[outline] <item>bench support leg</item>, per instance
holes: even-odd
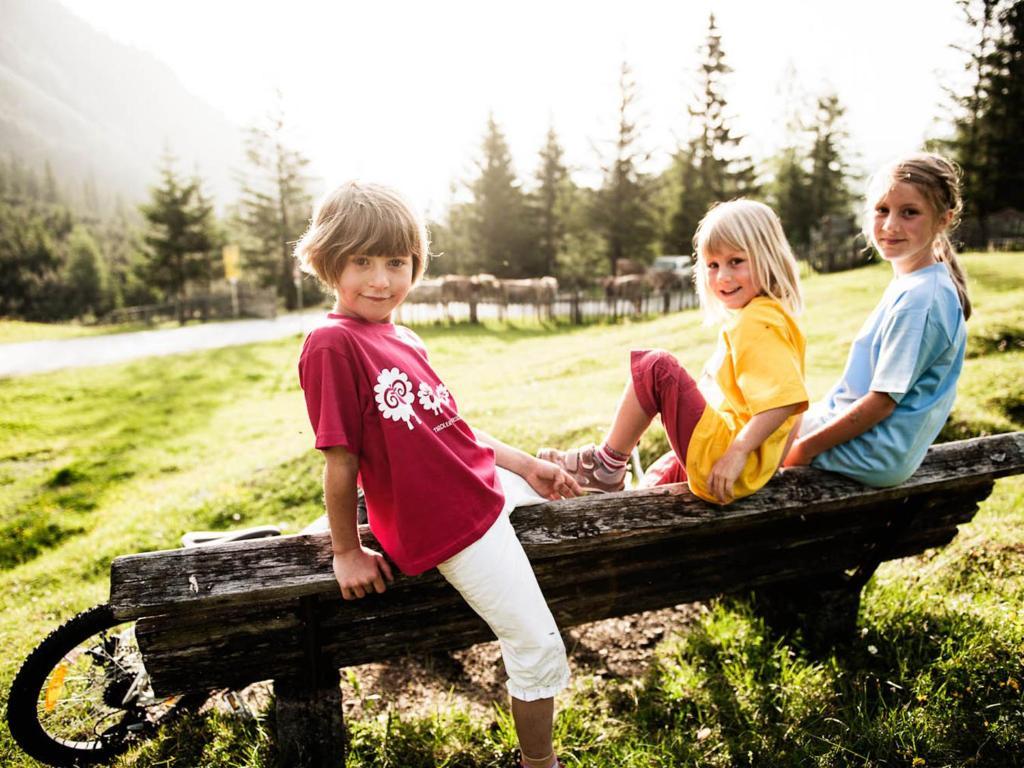
[[[335,671],[333,684],[322,687],[310,688],[305,681],[275,680],[276,717],[278,760],[281,766],[300,766],[304,768],[336,768],[345,764],[346,742],[339,677]]]
[[[299,601],[298,614],[304,625],[305,663],[298,676],[274,680],[279,765],[283,768],[337,768],[344,765],[347,745],[342,706],[339,671],[324,656],[321,645],[319,614],[315,597],[304,597]]]
[[[813,583],[803,582],[786,582],[762,587],[754,591],[753,602],[755,611],[773,631],[783,635],[801,634],[805,647],[813,654],[826,653],[836,645],[851,639],[855,636],[862,587],[875,568],[871,567],[852,574],[842,573],[813,579]]]

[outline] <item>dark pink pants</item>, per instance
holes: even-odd
[[[662,350],[633,350],[631,354],[631,373],[634,389],[642,409],[651,418],[660,415],[672,449],[653,464],[645,474],[640,484],[643,487],[686,481],[687,477],[684,464],[691,436],[707,405],[693,378],[669,352]]]

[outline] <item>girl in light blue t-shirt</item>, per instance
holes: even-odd
[[[948,236],[962,209],[957,168],[946,159],[934,154],[914,154],[880,170],[869,188],[865,230],[880,255],[893,266],[894,278],[852,344],[844,373],[826,397],[805,413],[799,433],[784,462],[784,466],[809,465],[840,473],[875,487],[899,485],[914,473],[951,411],[966,348],[965,322],[971,312],[964,274]]]

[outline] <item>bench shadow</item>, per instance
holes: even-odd
[[[915,611],[843,638],[824,656],[805,647],[799,634],[780,635],[756,619],[748,603],[738,601],[724,609],[737,613],[751,637],[738,649],[705,621],[698,621],[678,646],[659,658],[651,668],[635,702],[622,701],[623,717],[633,717],[652,741],[670,745],[683,765],[699,756],[693,745],[709,737],[726,756],[760,755],[750,765],[804,765],[830,754],[861,755],[872,764],[909,764],[906,749],[893,734],[893,714],[914,718],[921,758],[945,764],[1003,766],[1022,765],[1017,747],[1024,732],[1020,725],[1005,724],[1002,739],[993,735],[990,725],[1000,713],[1020,719],[1019,649],[993,631],[991,625],[966,613]],[[794,683],[783,665],[771,663],[772,652],[789,654],[798,668],[817,666],[826,671],[824,687],[816,691],[821,707],[806,713],[781,710]],[[669,694],[696,684],[693,697]],[[742,687],[731,682],[742,676]]]

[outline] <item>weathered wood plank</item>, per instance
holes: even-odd
[[[717,534],[754,535],[760,540],[763,526],[792,520],[839,519],[855,510],[888,509],[916,498],[948,493],[952,496],[984,487],[997,477],[1024,472],[1024,433],[1012,433],[934,446],[916,474],[901,487],[872,490],[844,478],[807,468],[784,472],[760,493],[724,508],[701,501],[679,486],[560,501],[517,510],[513,521],[528,553],[536,561],[617,549],[626,550],[664,539],[667,533],[700,539]],[[337,589],[331,572],[329,537],[325,533],[142,554],[116,558],[111,569],[111,604],[118,618],[126,619],[161,613],[200,610],[291,599],[314,594],[335,595]],[[376,545],[371,534],[364,529],[367,545]]]
[[[958,524],[970,518],[991,485],[970,487],[954,497],[947,493],[922,495],[909,504],[897,499],[869,509],[840,511],[826,519],[819,516],[794,517],[762,525],[753,536],[729,530],[695,536],[690,532],[670,531],[658,541],[628,542],[628,548],[597,548],[589,557],[572,559],[557,555],[533,559],[538,578],[560,626],[565,628],[584,622],[795,580],[811,583],[863,565],[916,552],[951,540]],[[136,632],[155,686],[159,693],[243,684],[285,674],[302,661],[302,622],[296,619],[297,601],[287,600],[278,605],[240,606],[185,615],[176,613],[139,620]],[[317,600],[317,620],[326,656],[340,667],[415,653],[454,649],[491,639],[489,631],[436,572],[416,579],[401,579],[384,595],[346,603],[332,593]]]

